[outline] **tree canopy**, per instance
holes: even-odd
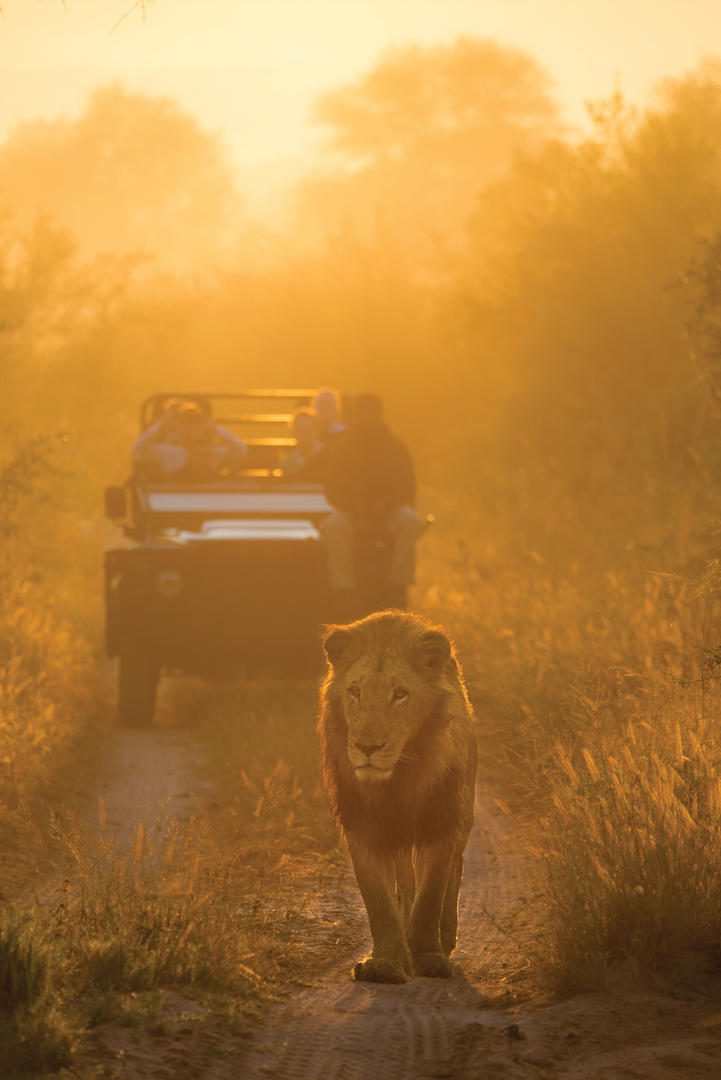
[[[463,38],[450,45],[428,47],[412,46],[390,51],[364,78],[319,99],[314,119],[328,130],[329,164],[306,189],[301,211],[313,221],[322,218],[323,228],[351,230],[356,236],[378,239],[403,251],[412,262],[429,264],[441,250],[459,245],[466,221],[479,191],[508,167],[515,154],[538,146],[558,129],[557,108],[550,91],[550,80],[535,60],[520,51],[489,42]]]
[[[427,47],[413,46],[391,50],[376,67],[355,83],[321,97],[314,112],[317,121],[330,129],[329,146],[350,163],[377,164],[388,160],[473,144],[476,155],[484,152],[490,157],[507,155],[509,148],[550,133],[557,121],[557,109],[550,93],[550,79],[540,66],[525,53],[487,41],[462,38],[451,45]]]
[[[223,250],[241,220],[241,204],[230,165],[217,138],[204,131],[172,101],[130,93],[117,84],[96,90],[79,119],[42,121],[21,125],[0,148],[0,192],[20,223],[29,225],[38,213],[50,215],[72,231],[81,250],[86,253],[141,250],[160,257],[161,261],[179,264]]]

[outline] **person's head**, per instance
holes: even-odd
[[[210,416],[194,402],[185,402],[178,407],[175,413],[180,434],[183,440],[189,443],[206,442],[212,433],[213,425]]]
[[[309,452],[317,447],[319,440],[315,415],[309,408],[299,408],[294,414],[292,422],[292,430],[298,446],[302,451]]]
[[[339,420],[339,408],[338,399],[335,391],[331,389],[326,388],[319,391],[316,395],[313,401],[313,410],[318,423],[319,428],[323,431],[329,431]]]
[[[156,406],[156,414],[155,421],[160,429],[167,435],[171,435],[177,433],[177,417],[178,411],[183,405],[182,399],[175,397],[170,397],[161,402],[159,406]]]
[[[377,395],[372,393],[362,393],[355,396],[353,417],[355,427],[365,430],[379,426],[383,420],[383,406],[381,398]]]

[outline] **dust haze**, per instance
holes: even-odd
[[[48,795],[60,764],[73,774],[73,748],[107,730],[108,675],[102,658],[101,555],[109,528],[101,513],[103,486],[125,481],[142,398],[154,392],[236,391],[255,386],[326,386],[381,395],[391,424],[412,449],[420,481],[420,507],[437,521],[421,548],[412,606],[448,626],[457,642],[477,711],[490,786],[505,807],[535,807],[528,846],[535,861],[548,936],[532,958],[545,986],[566,991],[608,987],[619,970],[630,977],[673,970],[692,950],[712,958],[718,951],[721,739],[718,733],[719,495],[721,436],[721,61],[714,58],[660,81],[643,106],[617,92],[590,103],[584,134],[569,129],[549,73],[531,52],[487,38],[464,36],[447,43],[398,45],[317,98],[313,112],[322,147],[285,192],[282,211],[261,217],[227,146],[183,104],[111,81],[96,86],[75,118],[41,117],[18,125],[0,145],[0,517],[0,824],[9,837]],[[307,860],[337,852],[317,794],[312,689],[269,701],[256,686],[242,700],[269,740],[263,751],[229,719],[234,707],[220,692],[200,707],[194,690],[178,710],[195,721],[205,707],[214,714],[216,772],[232,774],[234,827],[250,830],[252,851],[272,851],[274,865],[301,853],[296,887],[309,889]],[[196,935],[235,925],[236,913],[213,925],[195,911],[195,877],[171,964],[174,988],[202,977],[179,959]],[[292,977],[264,938],[252,961],[254,931],[232,960],[269,984]],[[74,972],[85,944],[80,932],[62,963]],[[40,922],[38,934],[56,943],[57,929]],[[301,700],[308,745],[297,735]],[[151,987],[165,986],[162,964]]]

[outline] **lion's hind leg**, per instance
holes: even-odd
[[[415,872],[413,862],[413,854],[411,849],[405,849],[397,855],[395,864],[396,878],[396,889],[403,925],[407,929],[411,910],[415,895]]]
[[[450,956],[456,947],[457,939],[459,892],[463,874],[463,853],[460,853],[455,859],[451,866],[445,893],[441,915],[440,924],[441,945],[446,956]]]

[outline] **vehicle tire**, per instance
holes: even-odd
[[[159,676],[159,669],[155,660],[140,650],[133,649],[120,652],[118,660],[118,694],[117,711],[118,721],[125,726],[146,727],[152,723],[155,707],[156,693]]]

